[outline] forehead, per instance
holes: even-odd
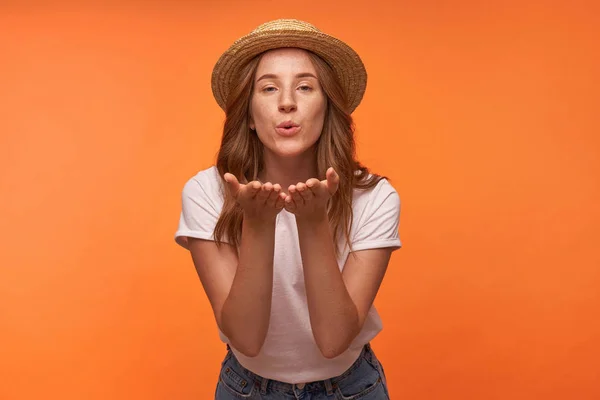
[[[294,48],[282,48],[278,49],[270,50],[264,53],[258,65],[256,75],[268,73],[278,74],[289,73],[308,72],[315,73],[315,69],[306,50]]]

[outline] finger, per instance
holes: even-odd
[[[287,196],[285,193],[281,192],[279,193],[275,203],[275,208],[279,210],[283,209],[284,208],[286,204],[285,201],[287,197]]]
[[[224,175],[224,179],[226,183],[228,189],[231,195],[235,198],[238,196],[240,188],[240,184],[236,177],[233,174],[229,173],[225,173]]]
[[[312,178],[307,181],[306,185],[313,194],[315,196],[320,196],[326,193],[326,187],[319,180],[315,178]]]
[[[274,198],[274,202],[273,206],[277,209],[281,210],[284,207],[285,199],[287,196],[286,194],[282,192],[282,190],[281,185],[277,184],[276,183],[273,187]]]
[[[309,189],[307,185],[303,183],[299,183],[297,186],[297,189],[300,195],[303,199],[305,203],[315,197],[314,196],[313,192]]]
[[[273,185],[269,182],[266,183],[262,185],[260,190],[257,194],[256,197],[258,201],[262,202],[266,202],[270,196],[273,189]]]
[[[328,192],[332,195],[336,192],[339,186],[339,182],[340,180],[339,176],[336,172],[333,167],[330,167],[327,171],[326,176],[327,186]]]
[[[298,192],[296,185],[292,185],[289,187],[289,191],[290,195],[295,203],[296,207],[300,206],[304,204],[304,201],[302,197]]]
[[[287,195],[284,202],[284,206],[286,210],[293,213],[296,209],[296,204],[292,196],[291,195]]]
[[[262,185],[257,181],[252,181],[246,185],[246,189],[247,191],[246,195],[251,198],[254,198],[261,189]]]
[[[280,192],[274,185],[269,193],[269,196],[266,201],[266,204],[270,207],[274,207],[278,197],[280,193],[278,192]]]

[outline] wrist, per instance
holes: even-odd
[[[251,227],[256,228],[261,228],[275,223],[277,215],[270,215],[266,216],[262,215],[257,215],[249,213],[243,212],[243,223]]]
[[[329,219],[326,211],[322,211],[324,212],[315,213],[308,215],[295,215],[297,226],[299,227],[303,226],[311,227],[315,227],[320,225],[329,223]]]

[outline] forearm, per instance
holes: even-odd
[[[275,219],[267,221],[245,218],[242,227],[239,261],[234,279],[228,296],[223,306],[221,316],[224,333],[231,341],[234,347],[248,356],[254,356],[258,354],[265,340],[269,323],[271,308],[273,276],[273,265],[275,230]]]
[[[311,325],[316,342],[325,357],[334,357],[345,351],[358,333],[359,327],[358,311],[347,290],[337,263],[334,250],[334,243],[326,215],[322,218],[308,221],[297,218],[297,223],[309,312]]]

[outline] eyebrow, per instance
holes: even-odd
[[[317,77],[311,73],[307,72],[303,72],[305,73],[300,73],[295,76],[295,78],[302,78],[311,77],[315,79],[317,79]],[[264,74],[259,78],[255,81],[257,82],[263,79],[278,79],[278,76],[274,74]]]

